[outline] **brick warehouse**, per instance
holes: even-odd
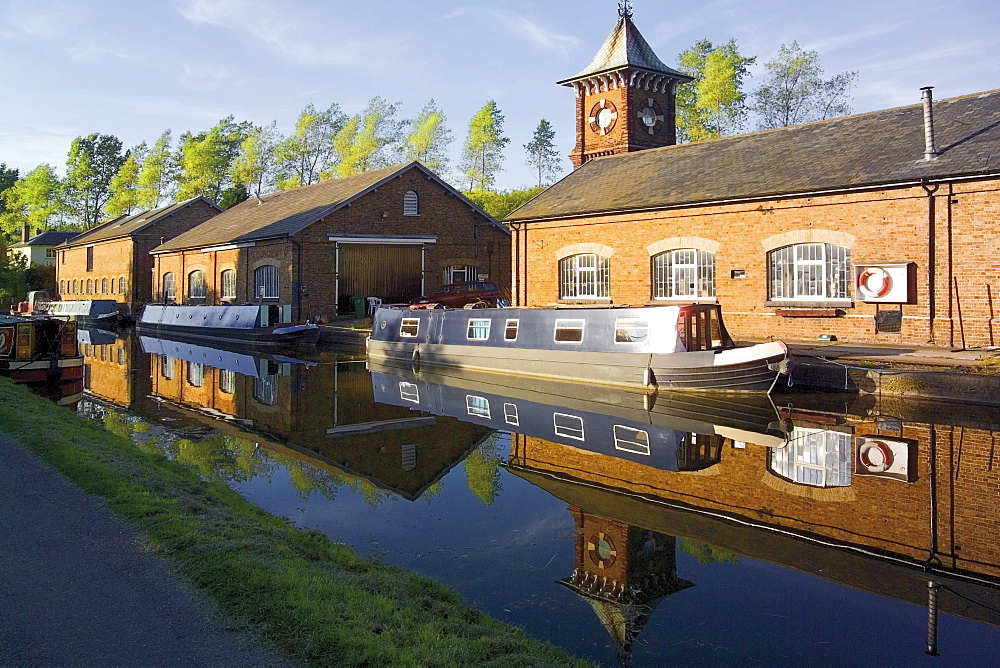
[[[74,237],[56,249],[58,260],[56,266],[60,297],[64,300],[97,299],[113,299],[127,305],[131,313],[137,313],[152,295],[152,274],[153,262],[149,252],[166,240],[195,227],[220,212],[219,208],[205,198],[198,197],[156,209],[120,217],[106,222]]]
[[[260,303],[278,306],[283,321],[331,317],[338,312],[350,312],[354,297],[377,297],[387,302],[404,301],[447,283],[489,278],[506,290],[510,279],[510,233],[499,223],[418,162],[414,162],[250,199],[154,249],[155,300],[160,303],[206,304],[235,303]]]
[[[929,343],[965,347],[997,345],[995,294],[1000,284],[996,223],[1000,215],[1000,168],[992,157],[1000,146],[1000,90],[933,102],[928,88],[921,104],[690,144],[674,145],[673,105],[675,86],[686,78],[659,62],[626,13],[588,68],[563,82],[577,93],[577,145],[571,156],[578,169],[506,218],[514,235],[514,302],[523,306],[562,303],[659,304],[718,300],[734,337],[812,339],[826,333],[846,341]]]

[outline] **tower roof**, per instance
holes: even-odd
[[[603,73],[628,68],[635,68],[669,75],[684,81],[691,81],[690,77],[667,66],[658,58],[632,21],[628,12],[622,14],[617,24],[590,64],[585,69],[573,76],[558,82],[563,85],[570,85],[576,81]]]

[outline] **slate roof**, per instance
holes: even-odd
[[[927,179],[1000,174],[1000,90],[935,101],[933,110],[936,146],[940,157],[924,161],[923,104],[914,105],[718,139],[633,152],[591,160],[507,216],[505,220],[511,222],[619,211],[650,209],[696,204],[918,182]]]
[[[253,197],[164,243],[152,251],[157,253],[293,236],[300,231],[375,189],[380,185],[411,169],[418,169],[430,178],[460,197],[458,192],[417,161],[404,165],[397,165],[348,177],[326,181],[261,196],[260,200]],[[466,199],[467,205],[487,221],[499,225],[494,219]]]
[[[26,242],[21,242],[11,245],[10,248],[15,248],[31,246],[57,246],[79,235],[80,231],[68,231],[46,230],[31,238]]]
[[[621,17],[591,63],[581,72],[557,83],[567,85],[577,80],[598,74],[630,67],[668,74],[686,81],[693,79],[669,67],[659,60],[650,46],[639,32],[629,16],[625,15]]]
[[[203,197],[196,197],[184,201],[167,205],[156,209],[143,211],[138,213],[119,217],[103,223],[80,234],[65,245],[69,247],[109,240],[137,234],[147,227],[188,206],[202,199],[211,206],[218,209],[216,205]]]

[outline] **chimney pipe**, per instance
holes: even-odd
[[[936,149],[934,137],[933,114],[932,86],[920,88],[922,92],[925,147],[924,159],[929,161],[936,158],[939,154]]]
[[[31,237],[29,224],[25,223],[22,227],[22,240],[21,238],[22,243],[27,243]]]

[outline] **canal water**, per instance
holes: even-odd
[[[87,393],[76,409],[149,451],[159,452],[229,484],[256,505],[380,560],[425,574],[458,590],[473,607],[603,666],[804,664],[993,664],[1000,645],[1000,421],[995,410],[849,396],[800,394],[737,400],[629,393],[484,376],[440,376],[404,368],[370,367],[356,353],[329,351],[302,358],[262,355],[90,330],[81,334],[87,362]]]

